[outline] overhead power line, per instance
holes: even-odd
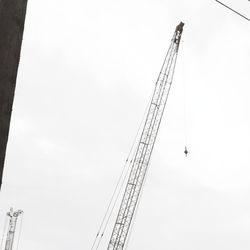
[[[228,6],[221,2],[217,0],[214,0],[217,2],[228,9],[240,16],[249,21],[250,21],[250,19],[240,13]]]

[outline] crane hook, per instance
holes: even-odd
[[[188,151],[186,145],[185,148],[184,152],[186,157],[187,157]]]

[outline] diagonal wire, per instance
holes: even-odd
[[[104,216],[101,222],[101,224],[99,228],[98,232],[92,245],[91,250],[93,250],[97,240],[100,234],[100,232],[102,228],[109,211],[112,203],[114,199],[116,192],[120,183],[125,170],[127,165],[128,159],[129,158],[127,158],[123,168],[116,185],[114,191],[112,195],[109,203]]]
[[[100,238],[99,239],[96,249],[98,249],[101,242],[103,236],[106,230],[108,224],[110,220],[112,214],[114,210],[115,206],[117,202],[123,187],[126,179],[127,179],[128,174],[133,161],[135,160],[133,159],[131,159],[129,167],[128,167],[123,179],[122,183],[121,184],[115,200],[114,202],[111,210],[108,217],[103,230]]]
[[[250,21],[250,19],[240,13],[228,6],[221,2],[217,0],[214,0],[217,2],[228,9],[240,16],[249,21]]]
[[[128,168],[127,166],[131,153],[134,147],[135,142],[139,132],[137,132],[137,134],[134,141],[127,158],[121,173],[118,180],[111,198],[102,221],[95,239],[91,248],[91,250],[93,250],[98,238],[99,237],[100,236],[98,243],[96,250],[98,248],[101,239],[107,226],[107,224],[110,218],[117,200],[119,195],[121,191],[121,189],[125,180],[131,164],[131,160]],[[101,233],[101,237],[100,234],[104,224],[105,223],[104,230],[102,234]],[[108,218],[106,224],[105,221],[108,216]],[[114,203],[112,207],[112,209],[111,206],[114,200]],[[125,175],[124,177],[124,172],[126,172]],[[110,214],[108,215],[108,214],[110,210]],[[117,190],[119,190],[118,192],[117,194]],[[137,130],[139,131],[139,129]],[[123,176],[123,180],[122,178]],[[111,210],[109,209],[111,208]],[[123,184],[120,184],[121,183]]]
[[[97,240],[98,240],[97,247],[94,249],[98,249],[99,246],[111,216],[114,209],[116,203],[118,199],[127,176],[134,157],[135,152],[133,153],[132,160],[131,158],[128,168],[127,165],[130,157],[133,150],[134,150],[137,139],[147,112],[150,102],[148,102],[142,119],[138,129],[132,145],[122,171],[120,175],[109,203],[104,216],[101,222],[98,232],[92,245],[91,250],[93,250],[95,245],[96,245]],[[104,228],[102,233],[101,234],[100,233],[103,227]],[[125,175],[124,174],[126,168],[127,166],[127,169]],[[104,223],[107,217],[107,220],[104,226]],[[118,187],[119,189],[118,193],[117,193]],[[111,209],[112,202],[113,204],[112,208]],[[116,192],[117,194],[115,197]],[[122,179],[123,176],[123,181]],[[98,239],[100,236],[99,240]]]

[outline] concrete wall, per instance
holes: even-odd
[[[0,0],[0,189],[2,182],[2,178],[6,149],[8,138],[11,114],[15,90],[18,67],[23,34],[25,16],[26,12],[27,0]]]

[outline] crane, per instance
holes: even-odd
[[[5,246],[4,250],[12,250],[13,248],[14,239],[16,228],[17,221],[18,217],[24,212],[21,210],[13,211],[13,208],[11,208],[7,215],[9,218],[9,223],[7,235]]]
[[[147,170],[153,149],[166,104],[169,94],[173,78],[181,37],[183,30],[184,23],[180,22],[175,29],[173,37],[156,82],[153,94],[143,128],[135,154],[123,197],[120,206],[110,240],[108,246],[107,250],[121,250],[124,248],[128,234],[138,201],[144,181]]]

